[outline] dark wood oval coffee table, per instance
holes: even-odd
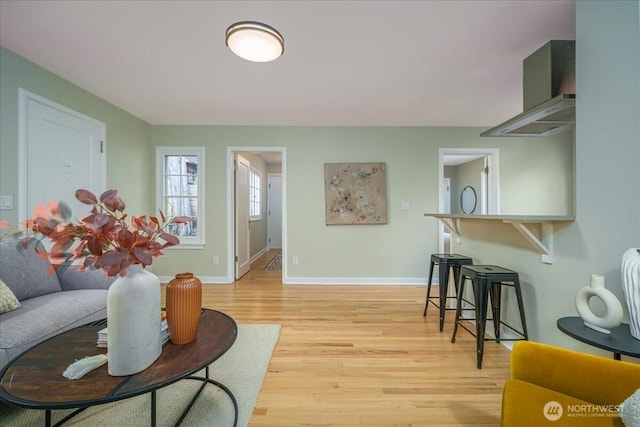
[[[106,353],[106,349],[96,347],[97,332],[104,327],[105,322],[95,322],[60,334],[28,350],[9,363],[0,373],[0,400],[26,408],[46,410],[46,426],[51,426],[51,410],[79,408],[55,425],[60,425],[88,407],[129,398],[151,392],[151,425],[156,426],[156,390],[183,379],[201,380],[202,384],[176,424],[180,424],[207,384],[213,384],[219,387],[231,398],[235,412],[234,427],[238,418],[238,406],[232,392],[224,385],[209,377],[209,365],[225,353],[235,342],[237,335],[237,324],[230,316],[215,310],[203,309],[197,338],[194,342],[183,345],[166,344],[159,358],[147,369],[134,375],[121,377],[109,376],[106,364],[77,380],[68,380],[61,375],[69,364],[83,357]],[[205,377],[192,375],[205,368]]]

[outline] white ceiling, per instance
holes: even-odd
[[[485,154],[450,154],[448,155],[442,155],[443,166],[456,166],[476,160],[485,156]]]
[[[575,0],[528,1],[524,0],[416,1],[148,1],[0,1],[0,44],[151,124],[269,125],[492,126],[522,111],[522,60],[549,39],[575,39]],[[275,62],[262,64],[240,60],[225,47],[224,32],[229,25],[240,20],[258,20],[276,27],[285,37],[285,54]]]

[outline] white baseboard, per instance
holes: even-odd
[[[200,280],[203,285],[212,284],[232,284],[234,280],[228,276],[197,276]],[[174,279],[174,276],[158,276],[161,283],[167,283],[173,279]]]
[[[426,278],[386,278],[364,277],[355,278],[349,277],[287,277],[285,280],[283,277],[283,284],[308,285],[408,285],[412,286],[419,285],[426,285],[427,283]]]
[[[255,255],[250,258],[250,263],[252,263],[256,261],[261,256],[267,252],[269,250],[266,248],[264,248]]]
[[[387,285],[410,286],[427,286],[427,278],[339,278],[335,277],[331,278],[321,277],[283,277],[283,284],[306,285]],[[230,276],[197,276],[203,284],[232,284],[235,280]],[[162,283],[167,283],[175,277],[173,276],[158,276]],[[438,282],[436,278],[432,282],[433,285],[438,286]]]

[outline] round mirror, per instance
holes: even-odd
[[[470,214],[474,212],[476,208],[477,201],[477,197],[474,188],[470,186],[467,186],[462,189],[460,201],[462,212],[466,214]]]

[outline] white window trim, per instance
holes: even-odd
[[[261,172],[254,168],[250,166],[250,174],[249,185],[250,193],[253,185],[252,175],[256,175],[259,177],[260,187],[260,201],[259,199],[260,206],[259,215],[250,215],[249,221],[258,221],[262,220],[263,196],[263,180]],[[252,202],[250,197],[249,204],[250,202],[250,212],[252,211],[251,206]]]
[[[205,225],[204,221],[205,217],[205,201],[204,197],[205,193],[205,181],[204,177],[205,169],[205,147],[199,147],[159,146],[155,146],[156,160],[156,209],[160,209],[165,212],[163,204],[164,199],[163,195],[164,177],[164,157],[168,155],[183,156],[195,156],[198,160],[197,186],[198,190],[198,212],[196,217],[198,222],[198,237],[180,237],[180,244],[166,249],[203,249],[205,242]]]

